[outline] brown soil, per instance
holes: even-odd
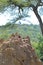
[[[42,65],[42,61],[41,63],[40,58],[39,60],[35,52],[35,51],[30,42],[30,38],[27,36],[26,38],[22,38],[21,36],[16,33],[17,34],[12,34],[10,38],[8,38],[10,39],[5,41],[1,40],[0,41],[0,45],[1,43],[0,48],[0,65]]]

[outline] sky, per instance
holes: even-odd
[[[16,17],[16,14],[15,16],[14,11],[14,9],[12,13],[12,10],[9,9],[7,10],[3,13],[0,13],[0,26],[3,25],[4,25]],[[20,21],[21,23],[22,24],[32,24],[36,25],[37,24],[38,25],[39,24],[38,20],[35,15],[33,11],[31,9],[28,13],[28,15],[31,15],[31,17],[27,17],[23,19],[16,22],[17,25]],[[43,22],[43,15],[41,17]],[[16,13],[18,13],[17,9],[15,13],[18,14]],[[13,14],[13,15],[12,16],[12,14]]]

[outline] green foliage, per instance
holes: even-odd
[[[38,43],[34,42],[32,44],[35,49],[37,54],[40,59],[43,59],[43,36],[40,36],[39,38],[39,42]]]
[[[33,46],[36,52],[36,53],[40,59],[40,51],[38,47],[38,43],[34,42],[32,42],[32,46]]]
[[[43,36],[40,36],[38,46],[39,51],[40,49],[40,58],[43,57]]]
[[[34,5],[35,6],[40,3],[40,0],[0,0],[0,10],[1,10],[5,7],[11,4],[14,4],[15,6],[19,6],[20,8],[25,7],[29,7],[30,5]]]
[[[30,5],[30,0],[28,3],[28,0],[12,0],[14,4],[18,6],[25,7]]]
[[[11,34],[17,32],[22,36],[23,36],[23,37],[28,35],[29,37],[30,35],[31,41],[33,41],[38,42],[38,38],[40,34],[41,35],[40,27],[36,25],[22,25],[12,24],[14,23],[11,24],[10,22],[8,23],[4,26],[0,27],[0,35],[4,35],[2,37],[3,38],[4,36],[5,38],[4,33],[7,35]],[[6,33],[7,33],[8,34],[6,34]],[[7,37],[8,37],[9,36],[7,36]],[[0,37],[1,38],[1,36]]]
[[[9,0],[0,0],[0,11],[2,11],[7,5],[8,7],[8,2],[7,1]]]
[[[12,0],[12,2],[16,5],[26,7],[27,5],[27,7],[32,4],[33,5],[35,6],[41,2],[40,0]]]

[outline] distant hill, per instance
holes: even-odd
[[[30,36],[31,41],[39,42],[38,41],[38,39],[41,34],[40,26],[38,25],[28,25],[22,24],[24,25],[18,24],[7,24],[4,26],[0,26],[0,38],[7,39],[9,38],[12,33],[16,33],[17,32],[23,37],[28,36],[26,35]]]

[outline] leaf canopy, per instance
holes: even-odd
[[[9,2],[8,4],[8,0],[0,0],[0,9],[1,11],[4,7],[8,6]]]
[[[31,4],[35,6],[42,1],[40,0],[0,0],[0,8],[3,7],[8,6],[10,2],[10,4],[12,4],[23,7],[27,7],[31,5]]]

